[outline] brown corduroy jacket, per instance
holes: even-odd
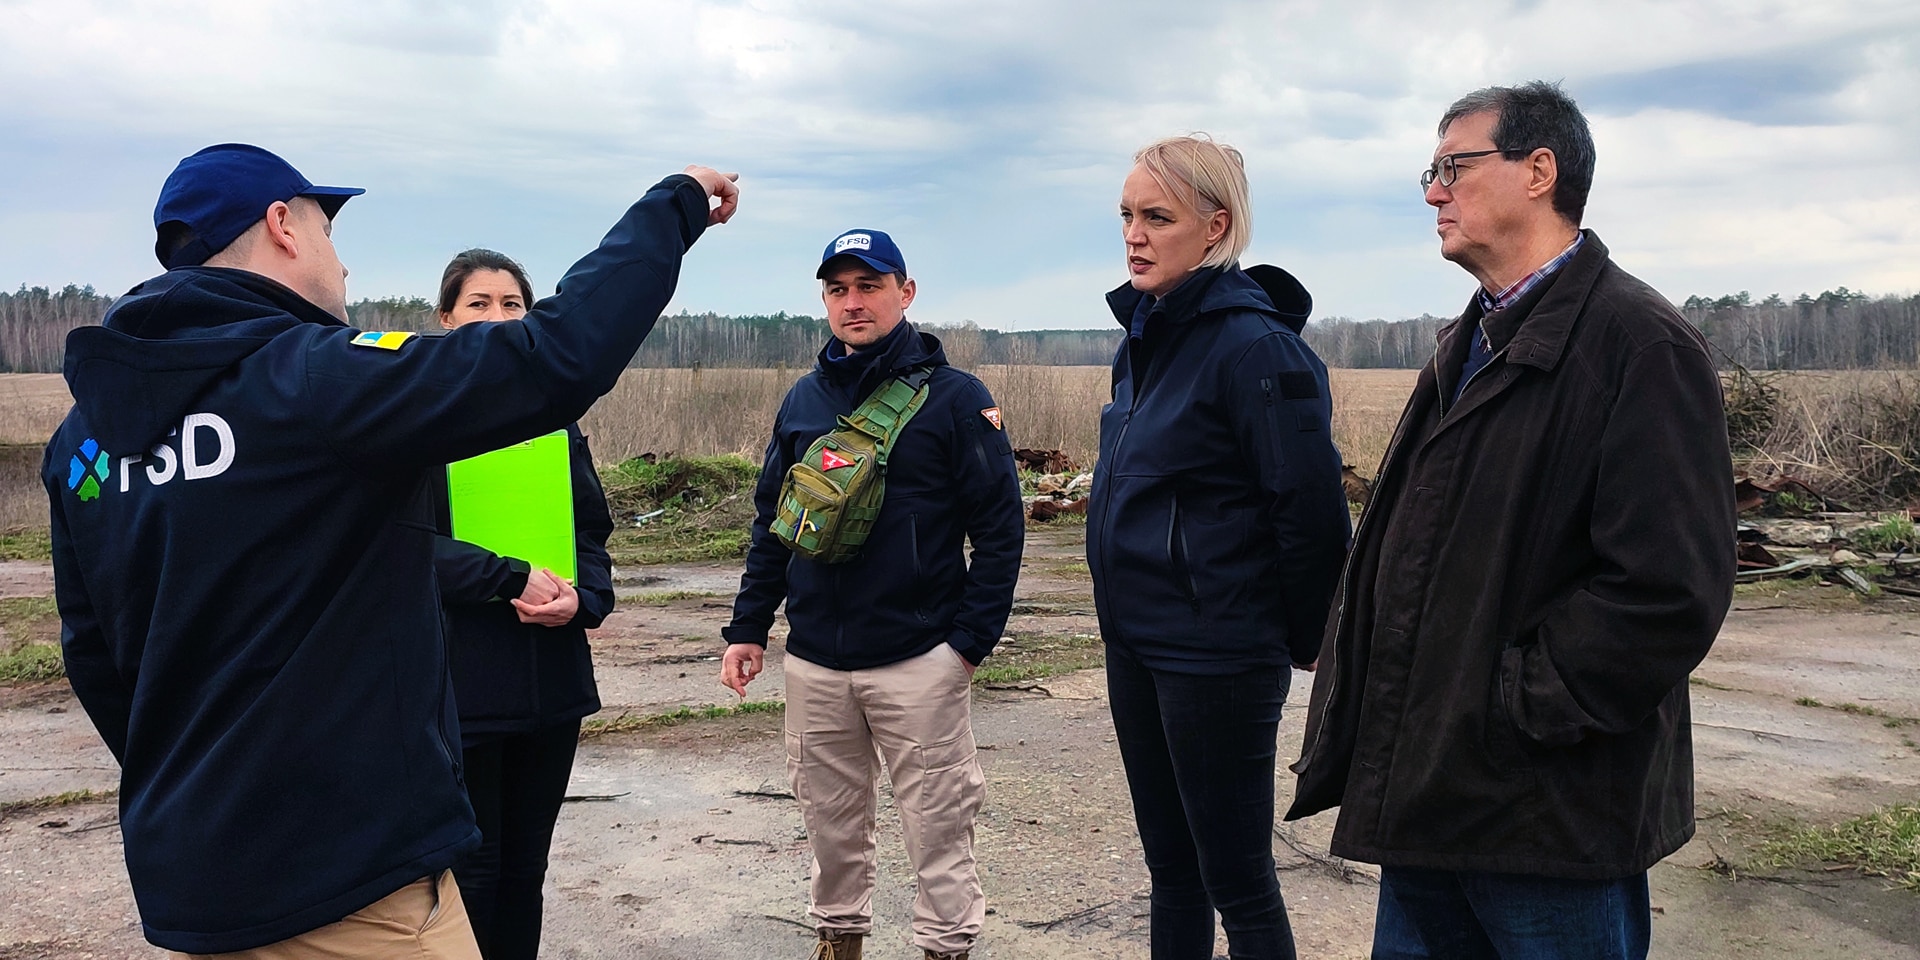
[[[1590,231],[1572,261],[1519,301],[1483,319],[1496,357],[1449,403],[1481,311],[1477,302],[1440,334],[1436,357],[1423,370],[1386,455],[1339,589],[1315,681],[1290,820],[1341,806],[1331,850],[1350,859],[1400,866],[1602,879],[1639,873],[1686,842],[1693,833],[1693,781],[1687,677],[1708,652],[1729,607],[1735,568],[1732,475],[1718,375],[1703,340],[1656,291],[1617,267]]]

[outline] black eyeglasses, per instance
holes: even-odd
[[[1459,171],[1456,161],[1518,151],[1506,151],[1496,148],[1487,150],[1455,153],[1441,156],[1420,176],[1420,184],[1423,189],[1429,188],[1437,178],[1442,187],[1450,187],[1457,179]]]

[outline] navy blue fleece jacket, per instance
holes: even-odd
[[[326,925],[456,861],[479,841],[460,779],[458,738],[434,568],[435,524],[427,476],[444,464],[565,427],[612,386],[672,295],[683,254],[704,230],[709,202],[694,179],[675,175],[651,189],[522,321],[468,325],[440,339],[411,338],[393,349],[363,344],[357,332],[276,282],[242,270],[180,268],[133,288],[98,326],[71,333],[65,370],[76,405],[49,444],[43,476],[51,498],[53,557],[67,671],[75,692],[122,767],[120,811],[128,871],[148,940],[176,952],[221,953],[265,945]]]

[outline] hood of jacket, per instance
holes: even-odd
[[[1149,310],[1177,323],[1183,323],[1217,312],[1232,309],[1250,309],[1273,314],[1297,334],[1303,328],[1312,310],[1312,297],[1299,281],[1281,267],[1263,264],[1244,269],[1222,268],[1197,271],[1164,297],[1151,303]],[[1107,301],[1117,321],[1124,327],[1131,327],[1131,321],[1142,302],[1152,298],[1127,283],[1107,293]]]
[[[904,318],[898,327],[876,345],[880,352],[872,362],[852,364],[843,359],[830,359],[837,343],[842,354],[846,347],[836,338],[830,339],[817,356],[816,369],[826,381],[854,398],[855,405],[868,396],[888,378],[916,367],[948,366],[941,342],[933,335],[919,330]]]
[[[126,451],[147,449],[176,427],[195,400],[237,364],[287,330],[308,322],[343,327],[341,321],[274,280],[242,270],[216,267],[192,267],[172,271],[138,285],[114,303],[99,327],[80,327],[68,335],[63,371],[76,405],[105,449]]]

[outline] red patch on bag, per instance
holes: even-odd
[[[832,449],[823,449],[821,456],[821,470],[826,471],[853,466],[854,462],[838,455]]]

